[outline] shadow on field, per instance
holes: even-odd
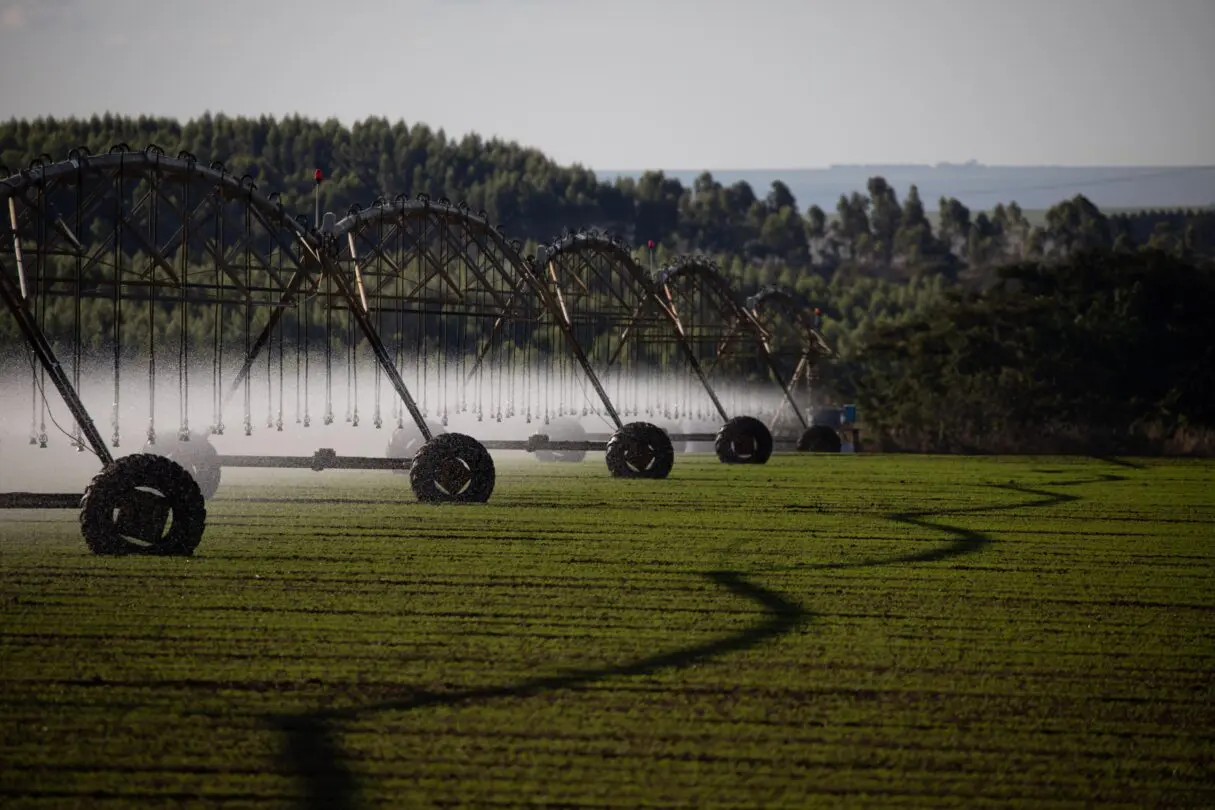
[[[1141,463],[1132,460],[1109,456],[1091,456],[1094,460],[1130,469],[1139,470],[1144,470],[1148,467]]]
[[[634,662],[530,679],[513,684],[447,692],[415,691],[397,698],[349,709],[325,710],[273,718],[272,724],[284,736],[279,762],[283,772],[297,775],[303,809],[352,810],[360,805],[359,786],[338,738],[345,723],[361,720],[374,713],[389,711],[405,712],[436,706],[450,706],[482,700],[531,697],[553,690],[577,687],[613,677],[641,676],[684,667],[730,653],[742,651],[786,634],[811,619],[812,613],[778,593],[751,582],[740,572],[723,570],[702,574],[709,580],[762,607],[767,615],[761,622],[738,633],[707,643],[649,656]],[[930,519],[951,515],[974,514],[1047,507],[1080,500],[1075,496],[1010,484],[996,484],[991,487],[1037,497],[1031,501],[894,513],[887,516],[892,521],[954,535],[953,542],[921,552],[854,563],[809,563],[757,568],[748,573],[767,573],[796,570],[849,568],[937,562],[979,551],[995,540],[983,532]],[[1127,480],[1122,476],[1103,474],[1094,477],[1048,484],[1053,488]],[[1134,466],[1110,459],[1111,463]]]
[[[749,648],[785,634],[809,620],[810,614],[799,605],[775,592],[753,583],[734,570],[703,573],[710,581],[762,607],[767,615],[760,623],[717,641],[656,654],[633,662],[529,679],[513,684],[449,692],[414,691],[402,697],[360,707],[274,718],[274,726],[285,737],[279,763],[285,772],[296,774],[301,788],[303,808],[350,810],[359,806],[357,783],[337,739],[342,724],[382,711],[410,711],[433,706],[450,706],[473,701],[534,696],[545,692],[590,684],[607,678],[650,675],[668,669],[676,669]]]
[[[771,573],[791,571],[849,569],[900,564],[933,563],[976,552],[994,541],[989,535],[981,531],[927,519],[951,515],[975,514],[1048,507],[1079,500],[1078,496],[1063,494],[1011,484],[992,484],[992,488],[1028,495],[1038,496],[1037,500],[1000,504],[894,513],[886,515],[888,520],[953,535],[955,539],[943,546],[935,546],[928,550],[891,557],[870,559],[856,562],[802,563],[754,568],[756,573]],[[1126,480],[1123,476],[1102,474],[1092,478],[1051,483],[1052,488],[1121,481]]]

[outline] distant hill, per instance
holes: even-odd
[[[781,180],[790,188],[802,210],[815,203],[830,212],[841,194],[864,192],[868,178],[881,175],[903,198],[911,185],[916,184],[927,208],[935,210],[938,198],[953,196],[973,210],[989,210],[998,203],[1017,202],[1023,210],[1046,209],[1062,200],[1082,193],[1101,209],[1196,208],[1215,206],[1215,166],[1177,167],[1129,167],[991,166],[971,163],[928,165],[839,165],[824,169],[751,170],[709,170],[717,181],[727,186],[740,180],[747,181],[761,198],[774,180]],[[663,170],[666,175],[678,179],[688,187],[702,170]],[[636,170],[598,171],[600,179],[610,180],[618,176],[637,177],[644,172]]]

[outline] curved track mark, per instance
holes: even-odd
[[[433,706],[448,706],[477,701],[504,698],[526,698],[550,691],[581,686],[613,677],[650,675],[663,670],[681,668],[722,655],[748,649],[789,632],[809,619],[810,614],[799,605],[776,592],[755,584],[736,571],[712,571],[702,575],[734,594],[758,604],[768,614],[761,622],[732,635],[703,644],[660,653],[628,663],[529,679],[513,684],[472,689],[447,693],[419,691],[400,698],[351,709],[324,711],[274,718],[272,723],[285,737],[280,763],[284,770],[297,773],[301,781],[304,808],[343,810],[357,806],[357,784],[336,738],[341,724],[381,711],[410,711]]]
[[[681,668],[726,654],[745,650],[788,633],[814,615],[782,594],[749,581],[743,573],[731,570],[716,570],[701,575],[760,606],[768,613],[762,622],[735,634],[704,644],[649,656],[633,662],[529,679],[513,684],[442,693],[423,691],[361,707],[275,717],[270,720],[285,739],[279,762],[284,771],[299,775],[302,807],[311,810],[348,810],[360,806],[358,783],[338,740],[341,725],[381,711],[408,711],[494,699],[531,697],[553,690],[576,687],[612,677],[650,675],[663,670]],[[992,487],[1037,496],[1035,500],[1015,503],[894,513],[886,516],[896,522],[953,534],[956,539],[947,546],[897,557],[852,563],[799,564],[754,568],[749,574],[799,570],[854,568],[868,566],[937,562],[977,551],[994,541],[987,533],[927,519],[946,515],[973,514],[1046,507],[1079,500],[1077,496],[1003,483]],[[1126,480],[1121,476],[1103,474],[1092,478],[1052,483],[1053,488]]]
[[[848,569],[903,564],[933,563],[976,552],[995,541],[988,534],[982,531],[926,519],[948,515],[980,514],[1025,509],[1043,508],[1080,500],[1077,496],[1009,484],[992,484],[992,488],[1036,496],[1035,500],[1004,504],[891,513],[885,516],[891,521],[950,534],[955,538],[949,544],[918,552],[891,557],[865,560],[856,562],[794,563],[786,565],[763,566],[751,569],[751,573],[774,573],[792,571]],[[1093,478],[1051,483],[1049,487],[1064,487],[1127,480],[1121,476],[1102,474]]]

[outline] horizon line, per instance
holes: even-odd
[[[974,168],[997,169],[1068,169],[1177,171],[1215,171],[1215,164],[1193,164],[1145,163],[1123,164],[999,163],[990,164],[973,162],[965,163],[940,162],[935,163],[841,163],[813,166],[687,168],[660,167],[621,169],[596,169],[586,166],[593,171],[604,173],[641,173],[655,171],[686,173],[699,172],[784,172],[829,171],[839,169],[961,169]]]

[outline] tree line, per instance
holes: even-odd
[[[370,117],[347,128],[335,120],[207,115],[184,123],[168,118],[106,116],[88,118],[12,120],[0,125],[0,172],[11,173],[39,160],[62,160],[73,147],[101,153],[120,142],[139,148],[153,142],[172,156],[185,150],[205,162],[219,161],[235,176],[250,175],[264,192],[279,191],[287,208],[306,214],[313,209],[314,171],[320,168],[326,179],[320,190],[322,209],[338,212],[400,193],[463,200],[513,237],[544,242],[566,229],[593,227],[615,232],[639,245],[652,240],[676,252],[698,250],[751,262],[813,269],[827,275],[844,266],[869,273],[903,275],[926,270],[955,274],[1012,260],[1054,258],[1095,246],[1124,251],[1147,247],[1183,254],[1215,254],[1215,210],[1151,212],[1105,216],[1082,195],[1056,204],[1040,224],[1031,224],[1015,201],[975,213],[955,198],[938,199],[934,224],[914,185],[903,197],[881,177],[870,178],[866,188],[840,198],[832,212],[813,204],[803,213],[786,183],[775,181],[762,196],[745,181],[724,185],[705,172],[688,187],[659,171],[606,183],[582,165],[561,166],[534,148],[472,134],[456,139],[426,125]]]
[[[897,321],[881,324],[867,333],[841,376],[844,387],[862,401],[878,437],[893,447],[934,451],[1041,452],[1215,452],[1215,334],[1208,323],[1215,300],[1215,270],[1210,263],[1197,264],[1160,250],[1125,253],[1091,248],[1060,262],[1017,262],[1000,267],[994,284],[981,291],[953,289],[927,307]]]

